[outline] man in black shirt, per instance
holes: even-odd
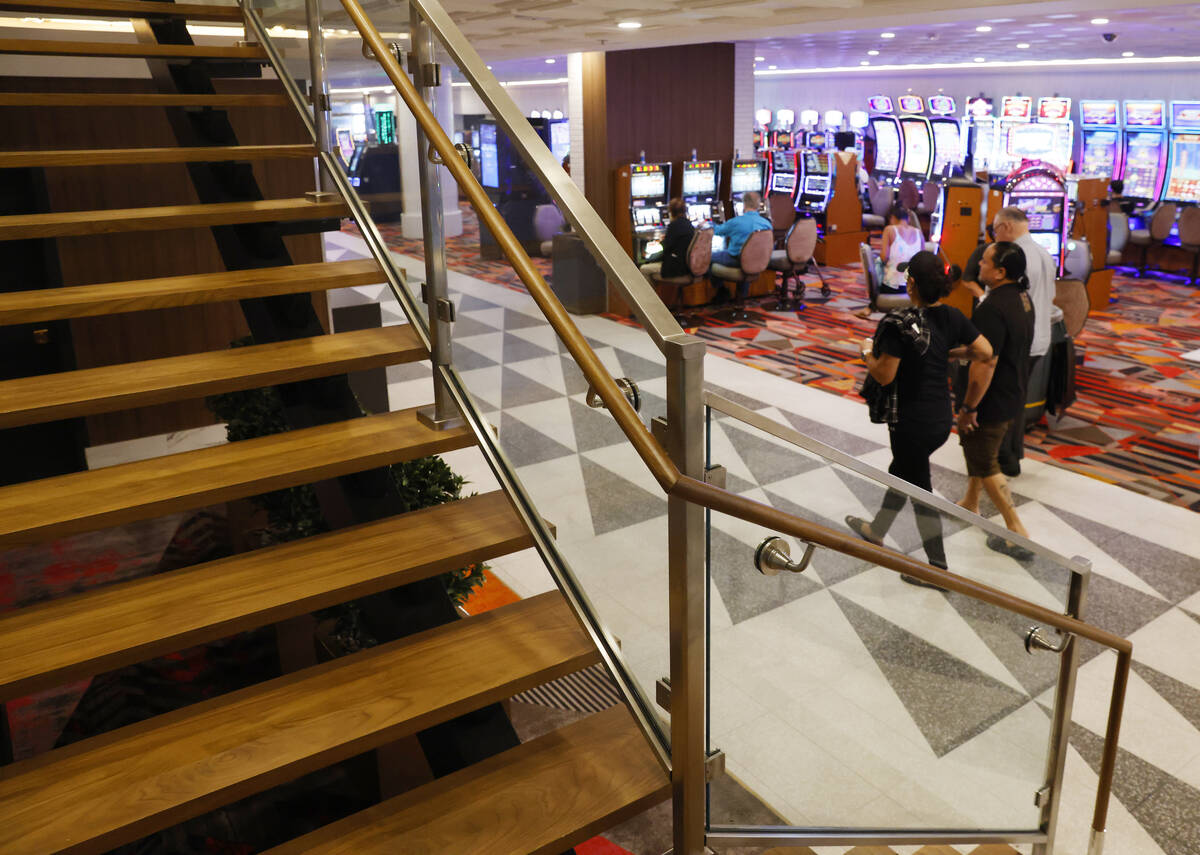
[[[689,275],[688,251],[695,229],[686,214],[687,208],[682,198],[676,197],[669,200],[668,209],[671,218],[663,242],[663,252],[651,262],[641,265],[640,269],[652,282],[655,274],[664,279]]]
[[[1002,515],[1008,529],[1029,536],[1018,516],[998,461],[1000,444],[1013,420],[1023,414],[1026,397],[1027,363],[1033,334],[1034,308],[1029,296],[1025,257],[1021,247],[1009,242],[996,242],[987,247],[980,261],[980,281],[989,287],[987,297],[974,312],[971,321],[991,344],[994,354],[990,361],[971,363],[967,387],[957,421],[969,478],[967,493],[959,505],[977,514],[981,492],[985,490]],[[988,536],[988,547],[1022,560],[1031,558],[1029,551],[998,536]]]

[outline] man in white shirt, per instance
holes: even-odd
[[[1028,376],[1034,376],[1039,364],[1049,351],[1051,340],[1051,330],[1053,322],[1062,318],[1062,310],[1053,303],[1056,290],[1057,264],[1053,258],[1030,234],[1028,218],[1024,210],[1011,205],[997,212],[993,221],[995,240],[1015,242],[1023,251],[1026,257],[1026,273],[1030,281],[1028,293],[1035,309],[1033,338],[1031,344]],[[1003,473],[1009,477],[1019,475],[1023,449],[1024,421],[1016,418],[1000,449],[999,460]]]

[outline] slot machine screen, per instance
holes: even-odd
[[[499,189],[499,180],[497,136],[496,126],[492,124],[482,124],[479,131],[480,143],[480,182],[486,188]]]
[[[714,195],[716,191],[716,177],[715,170],[709,164],[704,168],[689,168],[690,164],[685,164],[683,175],[683,196],[691,196]]]
[[[939,121],[932,123],[935,143],[933,173],[939,175],[943,174],[946,166],[961,163],[962,159],[962,150],[959,126],[955,123]]]
[[[956,107],[956,103],[954,97],[943,95],[933,95],[928,98],[928,103],[930,112],[938,115],[951,115],[955,113]]]
[[[1083,132],[1083,144],[1080,173],[1087,176],[1094,176],[1111,177],[1116,159],[1118,142],[1118,132],[1114,130],[1096,130]]]
[[[1175,134],[1173,143],[1172,166],[1163,199],[1186,202],[1200,202],[1200,133]]]
[[[1125,128],[1165,128],[1165,104],[1160,101],[1125,101]]]
[[[750,165],[735,164],[731,179],[731,193],[760,192],[763,184],[761,162]]]
[[[633,210],[635,226],[638,230],[645,229],[652,229],[661,226],[661,216],[658,207],[635,207]]]
[[[795,190],[796,176],[794,172],[785,172],[777,171],[773,173],[771,180],[771,191],[774,192],[790,194]]]
[[[1061,256],[1061,234],[1058,232],[1045,232],[1037,233],[1031,232],[1031,237],[1034,241],[1045,249],[1055,260],[1057,264]]]
[[[805,155],[805,169],[806,175],[811,175],[828,176],[829,172],[829,158],[827,154],[809,151]]]
[[[1080,100],[1080,114],[1081,124],[1088,125],[1099,125],[1116,127],[1118,123],[1118,103],[1114,100]]]
[[[914,95],[904,95],[899,97],[898,102],[901,110],[907,113],[921,113],[924,109],[924,101],[920,96]]]
[[[1009,202],[1025,212],[1029,220],[1029,229],[1031,233],[1048,232],[1061,232],[1063,208],[1063,196],[1012,196]]]
[[[794,161],[787,153],[779,152],[775,152],[773,156],[773,170],[775,173],[784,172],[790,172],[794,171]]]
[[[1016,163],[1022,160],[1041,160],[1065,171],[1070,163],[1070,151],[1073,134],[1070,124],[1050,124],[1022,124],[1014,125],[1010,128],[1007,140],[1007,152]]]
[[[561,164],[564,158],[570,153],[570,133],[568,120],[554,121],[550,126],[550,148],[557,161]]]
[[[974,125],[975,138],[973,153],[973,162],[975,170],[987,171],[994,158],[996,126],[993,121],[986,120]]]
[[[809,138],[809,147],[817,149],[824,149],[828,147],[828,135],[822,132],[813,132]]]
[[[666,195],[666,174],[660,170],[645,172],[634,172],[631,176],[631,195],[635,198],[660,198]]]
[[[893,109],[893,102],[890,97],[883,95],[877,95],[869,98],[868,103],[869,109],[876,112],[885,113],[891,113]]]
[[[1127,140],[1127,150],[1124,177],[1124,192],[1126,196],[1137,198],[1151,198],[1155,195],[1165,137],[1160,133],[1146,132],[1130,133]]]
[[[692,223],[697,225],[712,219],[712,207],[708,204],[694,204],[687,206],[687,216]]]
[[[876,170],[881,172],[894,173],[899,170],[901,148],[899,135],[895,124],[889,121],[873,122],[876,139]]]
[[[354,152],[354,143],[349,129],[342,128],[337,130],[337,143],[343,162],[348,164]]]
[[[902,172],[912,174],[925,174],[930,167],[931,149],[932,141],[928,126],[922,121],[901,121],[904,134],[904,160]]]

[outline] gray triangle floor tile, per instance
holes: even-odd
[[[931,479],[934,492],[953,502],[958,502],[965,494],[969,480],[967,476],[950,469],[934,464],[931,467]],[[1015,507],[1019,508],[1030,501],[1029,497],[1022,495],[1016,490],[1017,484],[1015,480],[1009,480],[1010,493]],[[999,513],[985,493],[980,500],[980,515],[989,518]],[[953,435],[948,442],[958,442]]]
[[[915,507],[908,499],[898,513],[888,533],[906,554],[914,553],[922,548],[923,539],[916,525]],[[883,485],[840,467],[833,467],[838,477],[869,511],[873,512],[880,507],[887,491]],[[969,523],[938,512],[942,522],[942,535],[944,539],[968,527]]]
[[[1084,619],[1089,623],[1101,627],[1119,636],[1126,638],[1170,609],[1169,603],[1093,572],[1088,583],[1087,601]],[[1100,650],[1099,646],[1086,641],[1081,647],[1081,663],[1094,657]]]
[[[478,310],[483,309],[492,309],[499,308],[496,304],[489,302],[469,294],[463,294],[458,304],[458,310],[461,312]]]
[[[1144,680],[1165,700],[1196,728],[1200,731],[1200,689],[1188,685],[1135,660],[1131,663],[1133,670]]]
[[[834,591],[834,598],[936,754],[941,757],[978,735],[1028,702],[1029,698],[1015,691],[963,661],[849,600]]]
[[[506,334],[503,339],[502,354],[502,361],[507,364],[552,355],[550,351],[517,336]]]
[[[500,413],[500,441],[503,449],[514,466],[520,467],[575,454],[572,450],[506,413]]]
[[[795,429],[804,434],[853,456],[861,456],[884,447],[878,443],[840,430],[811,419],[781,409],[782,413]],[[867,414],[864,408],[863,419],[867,420]]]
[[[386,377],[389,384],[424,378],[429,378],[432,387],[432,374],[430,366],[417,363],[404,363],[386,366]]]
[[[531,327],[546,326],[548,322],[543,318],[533,317],[524,313],[510,309],[504,309],[504,330],[511,330]]]
[[[1200,559],[1183,554],[1137,537],[1124,531],[1113,529],[1086,518],[1055,508],[1048,508],[1054,513],[1173,603],[1175,605],[1200,590]]]
[[[823,463],[808,456],[749,432],[727,421],[721,426],[729,440],[758,483],[763,486],[820,468]]]
[[[762,576],[754,567],[754,548],[714,527],[710,532],[710,561],[711,577],[734,624],[775,609],[787,603],[821,590],[821,586],[803,574],[783,573],[773,577]]]
[[[453,326],[453,335],[456,337],[467,337],[484,334],[489,334],[497,332],[496,328],[477,319],[468,315],[460,313],[457,318]]]
[[[1195,855],[1200,852],[1200,791],[1125,750],[1119,749],[1114,773],[1112,793],[1162,849],[1168,855]],[[1070,742],[1094,771],[1099,774],[1103,745],[1103,738],[1074,723],[1070,732]]]
[[[577,363],[569,355],[565,355],[561,357],[563,375],[567,395],[576,395],[585,393],[590,386]]]
[[[820,577],[826,587],[832,587],[873,567],[873,564],[835,550],[818,550],[814,560]],[[778,494],[766,489],[767,498],[772,506],[789,514],[839,530],[845,527],[843,521],[836,522],[809,509],[801,507],[791,500]]]
[[[463,344],[455,342],[452,349],[454,366],[461,372],[498,365],[495,361]]]
[[[652,494],[599,464],[581,456],[579,460],[583,476],[595,534],[600,535],[665,515],[667,508],[666,499]]]
[[[625,435],[606,409],[593,409],[573,399],[569,402],[577,449],[584,452],[615,445],[628,443]]]
[[[726,489],[737,494],[743,494],[753,490],[757,489],[757,485],[747,481],[731,473],[726,473]]]
[[[1024,649],[1024,638],[1032,623],[1028,618],[956,593],[946,593],[947,599],[974,631],[1029,694],[1036,697],[1057,682],[1059,670],[1059,658],[1051,655],[1029,655]]]
[[[615,349],[615,354],[623,370],[623,375],[637,382],[666,377],[665,363],[650,361],[625,350]]]
[[[508,368],[504,368],[502,374],[502,381],[501,402],[504,409],[512,408],[554,399],[561,398],[562,394],[547,386]]]

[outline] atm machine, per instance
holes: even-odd
[[[1077,172],[1084,177],[1102,177],[1110,180],[1119,177],[1122,158],[1122,144],[1119,105],[1116,100],[1085,100],[1079,102],[1081,138]]]
[[[705,223],[722,217],[714,215],[714,208],[719,202],[720,171],[721,163],[717,161],[693,161],[684,161],[682,171],[682,197],[687,207],[687,215],[693,224],[698,227]]]

